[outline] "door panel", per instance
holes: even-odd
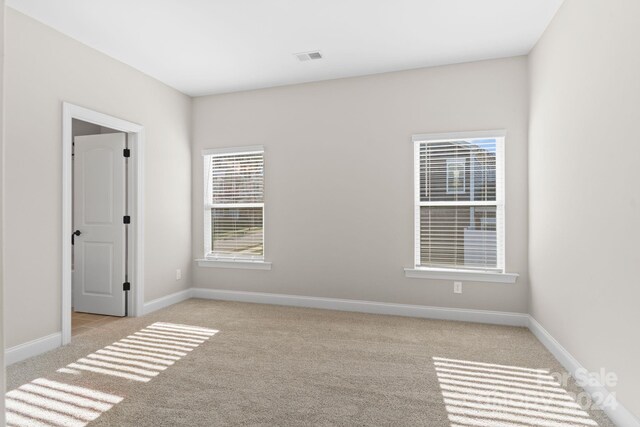
[[[113,245],[108,243],[104,243],[84,242],[81,254],[83,258],[81,261],[85,264],[83,270],[84,274],[82,282],[84,286],[84,295],[103,295],[110,296],[113,291],[113,272],[114,268],[113,249]]]
[[[74,230],[78,230],[82,233],[74,238],[73,304],[76,311],[119,316],[123,316],[125,312],[125,301],[122,285],[125,280],[125,226],[122,219],[125,214],[125,160],[122,153],[126,142],[124,133],[109,134],[74,137]]]
[[[81,198],[83,203],[84,217],[85,224],[110,224],[114,221],[113,209],[114,181],[113,177],[114,167],[114,155],[113,151],[100,148],[83,153],[82,178],[84,184],[82,188],[83,193]],[[122,154],[119,159],[122,160]]]

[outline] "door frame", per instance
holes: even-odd
[[[71,342],[72,278],[72,253],[71,236],[73,228],[72,219],[73,196],[72,181],[73,177],[72,148],[73,144],[72,121],[76,119],[128,133],[128,146],[131,151],[131,156],[129,160],[128,203],[131,220],[129,227],[129,249],[128,253],[129,277],[132,284],[129,296],[129,316],[140,316],[144,314],[144,156],[145,129],[141,125],[63,101],[62,106],[62,246],[62,281],[61,318],[62,346]]]

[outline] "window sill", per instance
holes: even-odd
[[[514,284],[519,276],[517,273],[498,273],[492,272],[474,271],[447,269],[410,268],[405,268],[405,276],[409,278],[434,279],[449,280],[460,280],[480,282],[488,282]]]
[[[266,270],[271,270],[272,264],[271,262],[260,261],[238,260],[225,260],[203,259],[198,259],[196,260],[198,267],[222,268],[235,269],[243,269]]]

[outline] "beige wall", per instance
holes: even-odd
[[[191,251],[191,219],[190,98],[141,73],[8,8],[6,24],[6,128],[5,245],[12,250],[5,252],[5,273],[6,313],[6,343],[9,347],[60,331],[61,257],[61,237],[61,142],[62,102],[66,101],[141,124],[146,128],[145,203],[145,301],[150,300],[190,287]],[[184,273],[182,281],[175,281],[175,271],[179,267]]]
[[[5,10],[4,0],[0,0],[0,307],[3,307],[3,286],[4,282],[3,255],[4,237],[3,239],[4,217],[3,213],[5,205],[3,197],[4,193],[4,121],[4,98],[3,94],[4,82],[4,15]],[[0,396],[4,396],[5,390],[5,372],[4,351],[0,351]],[[4,309],[0,315],[0,349],[4,349]],[[4,425],[5,420],[4,399],[0,397],[0,425]]]
[[[640,417],[638,389],[640,382],[640,338],[637,329],[640,324],[640,289],[637,284],[640,273],[640,166],[640,142],[638,134],[640,118],[640,4],[637,0],[567,0],[530,56],[531,91],[530,146],[530,240],[531,314],[576,358],[590,371],[605,369],[620,376],[618,386],[611,388],[626,407]]]
[[[440,306],[523,312],[527,311],[527,120],[528,102],[526,57],[488,61],[291,86],[232,94],[195,98],[193,104],[193,257],[203,256],[203,177],[201,149],[261,144],[265,146],[266,190],[266,260],[274,262],[272,271],[234,270],[194,267],[193,286],[211,288]],[[507,173],[506,196],[507,240],[506,263],[508,271],[522,274],[517,284],[465,283],[463,295],[454,295],[452,282],[404,278],[403,268],[413,265],[413,159],[412,134],[420,133],[484,130],[507,128],[506,153]]]

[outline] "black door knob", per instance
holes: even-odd
[[[71,240],[72,241],[72,245],[74,245],[75,236],[80,236],[82,234],[80,230],[75,230],[77,231],[73,232]]]

